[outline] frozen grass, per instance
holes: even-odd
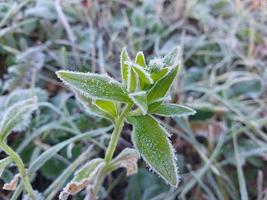
[[[44,151],[57,144],[62,144],[69,138],[110,124],[90,116],[89,121],[75,102],[70,93],[60,89],[61,85],[56,79],[54,72],[59,69],[65,69],[105,73],[118,78],[120,73],[118,63],[121,50],[125,45],[132,56],[141,49],[147,55],[162,55],[178,44],[182,45],[184,54],[182,73],[173,88],[173,101],[191,106],[198,111],[198,115],[181,120],[161,121],[173,134],[172,140],[178,155],[178,161],[182,161],[182,181],[178,189],[164,187],[160,181],[141,170],[138,175],[126,180],[118,172],[106,179],[107,191],[103,191],[103,196],[110,196],[106,199],[137,199],[170,200],[179,198],[184,199],[267,199],[266,185],[267,171],[266,167],[267,139],[266,129],[267,117],[266,101],[267,59],[267,1],[216,0],[192,1],[177,0],[173,1],[160,1],[147,0],[142,2],[117,0],[107,1],[81,1],[24,0],[0,2],[0,54],[1,94],[6,95],[18,88],[32,88],[39,87],[45,89],[49,95],[48,101],[41,103],[42,107],[26,134],[15,135],[8,140],[18,151],[27,162],[27,166],[31,166],[35,159]],[[38,167],[39,172],[33,177],[36,182],[40,180],[47,188],[37,184],[36,189],[43,191],[47,199],[52,199],[75,170],[88,158],[78,153],[93,148],[91,158],[103,153],[102,148],[106,148],[109,135],[104,132],[94,132],[90,137],[60,151],[46,165]],[[124,138],[121,142],[121,148],[131,145],[128,136],[129,131],[125,129]],[[11,169],[5,171],[5,182],[16,172]],[[57,173],[51,173],[56,166]],[[52,188],[53,184],[59,187]],[[1,97],[1,103],[5,98]]]

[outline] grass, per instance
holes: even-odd
[[[118,79],[120,75],[117,56],[125,45],[132,56],[141,49],[150,59],[154,55],[163,55],[179,43],[183,48],[183,69],[172,90],[172,101],[190,106],[197,110],[198,114],[189,118],[170,120],[163,118],[162,123],[173,133],[172,141],[179,159],[183,160],[180,169],[182,180],[178,189],[164,187],[161,181],[142,169],[138,175],[124,179],[123,171],[115,172],[106,179],[102,199],[165,199],[170,200],[179,198],[186,199],[267,199],[266,180],[267,175],[266,166],[267,141],[266,126],[267,121],[266,108],[266,69],[267,3],[263,1],[215,0],[193,1],[160,1],[155,4],[153,0],[139,1],[87,1],[83,4],[78,1],[27,0],[29,1],[5,1],[0,3],[0,93],[0,111],[6,106],[5,102],[21,88],[28,88],[30,92],[35,88],[41,88],[47,97],[40,103],[41,107],[28,128],[24,133],[13,133],[8,138],[8,142],[22,157],[32,174],[34,188],[45,194],[45,199],[55,198],[72,174],[79,166],[90,158],[102,156],[110,137],[106,132],[110,131],[109,122],[83,113],[81,108],[75,101],[72,94],[54,76],[55,71],[62,69],[107,73]],[[51,149],[62,144],[62,148],[51,155],[46,163],[36,163],[36,159]],[[125,127],[119,149],[131,146],[129,138],[130,129]],[[17,173],[11,165],[1,177],[7,182]],[[12,193],[1,190],[1,198],[12,198]],[[83,156],[89,149],[93,149],[88,157]],[[18,187],[13,199],[20,194]],[[72,146],[72,138],[78,138]],[[109,127],[104,130],[99,127]],[[1,158],[6,156],[1,152]]]

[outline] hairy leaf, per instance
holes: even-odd
[[[125,86],[127,84],[129,69],[127,64],[125,64],[125,61],[130,61],[130,59],[127,52],[126,48],[123,48],[121,54],[120,58],[121,72],[122,81]]]
[[[139,51],[136,56],[135,61],[135,63],[144,68],[148,67],[146,66],[145,57],[143,53],[144,52]]]
[[[167,73],[169,69],[168,68],[164,68],[159,70],[158,70],[151,73],[151,78],[154,80],[152,81],[156,81],[160,79]]]
[[[141,116],[129,117],[128,121],[133,124],[134,129],[132,135],[132,140],[136,149],[139,151],[142,157],[155,172],[157,173],[170,184],[176,187],[178,183],[178,179],[177,168],[175,162],[175,157],[173,148],[171,145],[166,132],[158,123],[155,119],[148,115],[144,115],[146,116]]]
[[[37,99],[38,98],[34,97],[30,99],[29,99],[16,103],[12,106],[7,109],[1,120],[0,125],[0,138],[3,140],[12,130],[15,131],[21,131],[25,129],[29,123],[30,121],[32,112],[37,109]]]
[[[149,113],[150,113],[163,116],[171,116],[180,117],[185,116],[192,115],[196,113],[196,111],[188,107],[175,104],[162,104],[158,105],[152,104],[149,107]]]
[[[130,100],[126,92],[119,82],[116,81],[110,77],[106,75],[101,75],[90,73],[74,72],[62,70],[61,71],[57,71],[57,74],[60,79],[67,85],[71,88],[76,90],[80,93],[93,99],[107,100],[111,100],[123,102],[129,102]]]
[[[115,103],[111,101],[97,100],[94,103],[95,105],[103,111],[109,114],[110,115],[115,118],[117,115],[117,108]]]
[[[163,58],[164,67],[169,67],[179,64],[181,57],[181,48],[178,46],[174,48]]]
[[[128,65],[127,65],[129,69],[128,74],[127,90],[130,92],[136,91],[135,90],[137,85],[137,81],[136,74],[133,69],[133,68]]]
[[[169,90],[173,81],[175,78],[177,74],[179,67],[178,65],[170,69],[170,71],[162,78],[156,82],[150,90],[148,94],[148,103],[152,103],[157,100],[163,98]]]
[[[138,92],[129,94],[129,95],[132,100],[141,110],[144,115],[146,114],[148,109],[147,103],[147,99],[146,92],[144,91],[140,91],[142,92]]]

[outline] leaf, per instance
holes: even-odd
[[[178,64],[177,66],[174,67],[170,69],[170,71],[162,78],[156,82],[150,90],[147,97],[148,99],[148,103],[152,103],[155,101],[164,97],[170,88],[172,83],[176,76],[179,68]]]
[[[2,141],[11,131],[21,131],[25,129],[29,123],[31,119],[31,115],[33,111],[37,109],[37,99],[38,98],[35,97],[28,99],[14,104],[14,105],[10,107],[6,110],[4,115],[1,120],[0,125],[0,137]]]
[[[138,150],[142,157],[154,171],[170,184],[174,186],[178,186],[178,178],[179,180],[177,169],[175,162],[175,158],[174,151],[167,136],[167,132],[161,127],[155,119],[148,115],[144,115],[146,116],[141,116],[129,117],[128,121],[133,124],[134,129],[132,135],[132,140],[136,149]]]
[[[129,66],[135,71],[139,78],[139,80],[140,88],[142,89],[147,85],[153,84],[153,79],[151,78],[149,73],[142,67],[132,62],[127,62],[126,60],[126,62],[128,65]]]
[[[130,93],[131,92],[135,91],[137,85],[136,74],[132,68],[128,65],[127,65],[129,69],[128,74],[127,89]]]
[[[125,86],[127,84],[129,69],[127,64],[125,64],[125,61],[130,61],[130,59],[127,52],[126,48],[124,47],[122,50],[120,58],[121,72],[122,81]]]
[[[80,93],[90,98],[94,99],[107,100],[111,100],[123,102],[129,102],[130,100],[126,92],[123,88],[120,83],[111,78],[106,75],[102,75],[90,73],[74,72],[62,70],[56,72],[59,78],[67,85],[71,88],[76,90]]]
[[[149,113],[150,113],[162,116],[167,116],[180,117],[185,116],[192,115],[196,113],[196,111],[188,107],[175,104],[162,104],[154,106],[152,106],[156,104],[151,104],[149,107]]]
[[[112,116],[109,113],[105,112],[98,107],[94,104],[93,103],[91,99],[84,95],[79,93],[80,92],[75,91],[75,94],[76,98],[83,106],[89,114],[94,115],[99,117],[103,117],[111,121],[113,121],[114,120]]]
[[[179,64],[181,57],[181,48],[178,46],[174,48],[163,58],[164,67],[169,67]]]
[[[162,69],[161,69],[157,71],[151,72],[151,78],[154,80],[152,81],[156,81],[162,78],[169,70],[168,68],[164,68]]]
[[[0,160],[0,177],[1,177],[5,169],[12,161],[10,157],[6,157],[6,158]]]
[[[134,149],[129,148],[125,148],[116,158],[111,161],[110,165],[113,166],[114,166],[113,169],[114,170],[120,167],[122,167],[126,169],[127,171],[127,176],[130,176],[137,173],[138,169],[138,167],[137,162],[139,158],[140,157],[138,152]]]
[[[135,63],[144,68],[147,68],[145,60],[145,56],[144,56],[143,52],[139,51],[136,56],[135,61]]]
[[[138,92],[129,94],[129,96],[132,100],[141,110],[144,115],[146,114],[148,109],[147,103],[147,99],[146,92],[144,91],[140,91],[142,92]]]
[[[103,111],[111,115],[111,116],[115,118],[117,115],[117,108],[115,103],[111,101],[97,100],[94,103],[95,105]]]

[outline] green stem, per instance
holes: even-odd
[[[132,107],[132,104],[127,104],[119,117],[115,121],[115,127],[112,133],[111,139],[107,150],[105,156],[105,160],[108,164],[110,162],[112,158],[116,148],[117,144],[119,140],[122,129],[123,128],[126,115],[128,114]]]
[[[34,199],[34,194],[33,189],[30,182],[29,177],[27,176],[24,164],[19,155],[5,143],[2,141],[0,141],[0,146],[5,152],[5,153],[9,155],[11,159],[15,162],[18,168],[19,173],[21,177],[23,184],[27,192],[31,199]]]

